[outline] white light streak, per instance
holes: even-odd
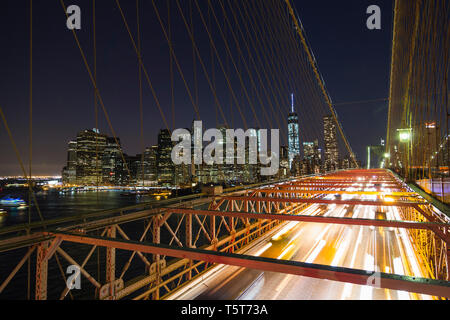
[[[320,252],[323,248],[325,246],[326,242],[325,240],[321,239],[316,247],[306,260],[306,263],[311,263],[316,259]]]
[[[272,243],[267,243],[266,245],[255,253],[255,256],[259,256],[268,249],[272,246]]]

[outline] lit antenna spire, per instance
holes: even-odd
[[[292,113],[294,113],[294,95],[295,94],[291,93],[291,103]]]

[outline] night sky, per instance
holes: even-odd
[[[72,34],[66,27],[66,18],[59,1],[33,0],[33,173],[37,175],[60,175],[66,160],[67,143],[81,130],[95,127],[93,89]],[[392,0],[347,0],[343,1],[323,0],[293,0],[331,97],[334,103],[362,101],[389,97],[390,52],[392,23]],[[125,152],[132,155],[140,152],[138,70],[136,56],[114,1],[97,1],[97,45],[98,81],[101,94],[116,132],[120,138]],[[0,3],[0,105],[4,110],[24,163],[28,161],[29,62],[29,0],[7,0]],[[359,159],[365,161],[365,146],[378,143],[386,134],[387,100],[335,106],[348,139]],[[168,48],[149,1],[143,1],[141,28],[143,59],[149,70],[163,107],[167,110],[166,119],[172,125],[168,68]],[[144,81],[144,135],[146,147],[156,143],[157,132],[164,127],[147,85]],[[78,4],[82,11],[82,29],[77,32],[83,47],[88,54],[88,60],[92,65],[92,5],[90,1],[65,0],[66,5]],[[189,127],[195,115],[178,76],[175,85],[175,127]],[[21,171],[2,123],[0,129],[0,175],[19,175]],[[215,126],[215,110],[207,107],[210,103],[210,94],[203,96],[202,92],[209,91],[205,83],[200,83],[200,113],[207,127]],[[187,41],[175,41],[175,49],[185,72],[190,74],[192,66],[192,48]],[[366,25],[366,8],[373,4],[380,6],[382,14],[382,30],[367,30]],[[121,4],[135,33],[135,1],[122,0]],[[111,134],[102,114],[99,119],[100,131]],[[178,33],[183,26],[174,19],[173,28]],[[209,50],[206,39],[200,43],[200,49]]]

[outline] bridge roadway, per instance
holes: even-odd
[[[288,222],[267,236],[245,252],[247,254],[273,258],[383,272],[427,278],[427,273],[413,249],[413,245],[405,229],[386,227],[376,227],[323,224],[307,222]],[[321,279],[248,269],[240,267],[219,265],[192,284],[181,289],[168,299],[212,299],[216,300],[229,299],[241,299],[245,300],[264,299],[383,299],[434,299],[432,296],[395,290],[382,289]],[[363,206],[335,205],[321,206],[314,204],[298,214],[308,215],[376,219],[401,220],[397,207],[385,207],[385,213],[377,212],[377,206]],[[377,196],[364,195],[344,195],[345,199],[356,198],[368,200]]]

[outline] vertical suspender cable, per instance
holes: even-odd
[[[33,100],[32,96],[33,90],[32,85],[33,75],[32,71],[33,71],[32,65],[33,59],[32,60],[33,54],[33,47],[32,49],[33,41],[33,25],[32,21],[33,15],[32,13],[33,9],[33,5],[32,0],[30,0],[30,40],[29,38],[30,44],[30,50],[29,57],[30,61],[29,96],[29,184],[32,180],[32,141],[33,143],[32,134],[32,123],[33,125],[32,118],[33,106],[32,104]],[[27,295],[27,299],[30,300],[31,296],[30,282],[31,272],[31,264],[30,257],[28,257],[28,280]],[[31,220],[31,190],[29,187],[28,208],[28,223],[30,226]],[[31,232],[28,228],[27,233]]]
[[[197,60],[196,55],[195,46],[192,46],[193,69],[194,82],[195,92],[195,100],[197,107],[199,104],[199,95],[197,69]],[[193,14],[193,10],[192,1],[196,1],[195,0],[191,0],[189,3],[190,17],[190,27],[192,36],[194,39],[194,29]]]
[[[399,0],[394,0],[395,4],[394,5],[394,17],[393,21],[392,42],[391,60],[390,81],[390,87],[388,111],[387,135],[386,144],[386,153],[393,154],[391,150],[391,115],[393,108],[392,104],[394,103],[392,98],[393,96],[393,86],[394,82],[393,78],[395,75],[394,70],[395,64],[396,43],[397,33],[397,26],[399,15],[398,9],[398,5]],[[390,157],[385,161],[391,161],[391,157]],[[386,165],[389,166],[389,164]]]
[[[139,89],[139,101],[140,123],[140,130],[141,152],[142,150],[141,157],[141,173],[142,183],[145,188],[144,158],[145,149],[144,142],[144,138],[143,115],[143,101],[142,78],[142,68],[139,62],[142,54],[140,34],[140,23],[139,4],[139,0],[136,0],[136,6],[137,28],[137,46],[139,59],[138,60],[138,67]]]
[[[94,88],[94,107],[95,127],[97,130],[95,133],[96,161],[96,201],[98,206],[99,199],[98,197],[99,187],[99,159],[98,136],[98,132],[97,134],[99,128],[98,123],[98,112],[97,99],[97,95]],[[96,41],[96,25],[95,0],[91,3],[93,4],[93,22],[92,20],[93,26],[93,55],[94,65],[93,69],[95,82],[97,82],[97,64]]]
[[[411,128],[411,116],[410,107],[411,97],[410,92],[411,82],[411,78],[413,70],[413,62],[414,54],[416,50],[416,45],[418,30],[420,15],[420,8],[421,0],[417,0],[415,8],[415,13],[414,32],[412,38],[412,43],[410,51],[409,60],[409,67],[406,87],[405,94],[403,98],[403,114],[402,125]],[[412,138],[407,144],[406,150],[405,173],[405,178],[408,179],[411,165],[410,161],[411,161],[410,151],[412,143]]]
[[[169,58],[170,78],[171,96],[171,100],[172,122],[172,131],[175,130],[175,110],[174,91],[174,80],[173,63],[174,63],[173,59],[173,55],[171,51],[171,47],[169,45]],[[170,42],[172,42],[172,27],[170,11],[170,1],[172,0],[168,0],[167,3],[167,12],[168,26],[167,30],[169,41]]]
[[[95,0],[92,1],[93,16],[92,20],[93,26],[93,49],[94,71],[94,77],[96,83],[97,81],[97,64],[96,41],[96,13],[95,11],[96,7]],[[98,119],[98,112],[97,97],[97,93],[94,87],[94,114],[95,128],[99,130]],[[97,177],[96,196],[97,206],[99,201],[98,194],[98,183],[99,185],[98,176],[98,137],[95,131],[96,137],[96,171]],[[100,269],[100,248],[97,248],[97,278],[99,279],[101,274]],[[96,289],[96,295],[99,293]],[[56,258],[56,253],[55,256]],[[72,298],[72,293],[71,296]]]

